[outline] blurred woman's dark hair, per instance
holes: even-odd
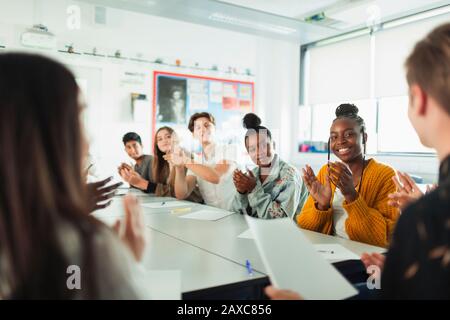
[[[80,115],[79,90],[74,77],[66,67],[50,59],[35,55],[16,53],[0,54],[0,241],[0,294],[9,298],[30,299],[70,299],[76,295],[76,290],[67,289],[67,269],[71,263],[67,254],[67,247],[61,243],[68,240],[61,227],[68,226],[78,234],[79,243],[68,243],[76,249],[79,244],[81,279],[83,297],[96,298],[93,246],[93,236],[101,224],[88,215],[86,186],[82,178],[83,139]]]
[[[244,128],[248,130],[247,131],[245,135],[245,142],[251,134],[257,133],[259,134],[263,133],[266,134],[269,139],[272,140],[272,135],[269,129],[263,126],[261,126],[261,120],[256,114],[252,113],[247,113],[243,118],[242,122]]]

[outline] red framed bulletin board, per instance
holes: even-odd
[[[174,73],[158,71],[154,71],[153,79],[152,122],[152,140],[153,142],[155,131],[162,126],[168,126],[174,129],[186,129],[191,115],[197,112],[208,112],[212,113],[216,120],[216,128],[234,120],[238,117],[241,119],[243,115],[249,112],[254,112],[254,100],[255,94],[253,82],[185,74]]]

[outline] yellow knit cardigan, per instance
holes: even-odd
[[[348,215],[345,225],[346,232],[351,240],[362,242],[373,245],[387,247],[395,225],[400,213],[398,209],[388,205],[388,195],[396,191],[396,187],[392,179],[395,174],[394,170],[390,167],[384,164],[379,163],[371,158],[364,171],[361,187],[357,199],[348,204],[344,199],[343,206]],[[310,195],[297,218],[298,225],[302,228],[326,234],[333,234],[333,210],[330,202],[330,208],[326,211],[321,211],[317,209],[313,198]],[[327,164],[320,169],[317,179],[324,184],[327,173]],[[332,191],[332,199],[334,198],[335,186],[331,183]]]

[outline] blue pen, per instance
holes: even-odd
[[[246,266],[248,274],[252,276],[253,274],[253,273],[250,262],[248,261],[250,260],[246,260]]]

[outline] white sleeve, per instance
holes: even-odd
[[[100,299],[116,300],[125,299],[151,299],[149,290],[143,286],[146,274],[146,270],[142,265],[137,263],[130,251],[112,231],[103,229],[94,239],[95,251],[95,256],[96,274],[98,293]]]

